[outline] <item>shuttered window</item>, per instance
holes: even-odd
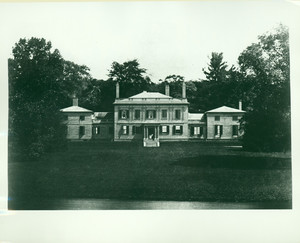
[[[167,125],[163,125],[161,126],[160,127],[160,134],[164,135],[169,134],[169,126]]]
[[[147,110],[146,113],[146,118],[149,119],[155,119],[156,117],[156,111],[154,110]]]
[[[79,129],[79,135],[81,138],[84,134],[85,136],[85,127],[84,126],[80,126]]]
[[[215,137],[221,137],[223,133],[223,125],[215,125]]]
[[[162,119],[167,119],[167,110],[162,110]]]
[[[142,128],[139,126],[132,126],[132,135],[139,134],[143,133],[142,132]]]
[[[134,117],[134,119],[139,120],[140,118],[140,110],[135,110]]]
[[[123,126],[122,127],[122,131],[121,131],[123,135],[127,135],[128,133],[129,127],[125,125]]]
[[[238,125],[233,125],[232,128],[232,136],[238,136]]]
[[[173,128],[173,135],[181,135],[183,130],[183,127],[180,125],[174,125]]]
[[[127,110],[119,110],[119,119],[128,119],[129,117],[129,111]]]
[[[175,119],[177,120],[181,119],[181,111],[179,110],[175,110]]]

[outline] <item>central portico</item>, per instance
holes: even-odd
[[[159,125],[144,125],[144,131],[143,146],[146,147],[159,147]]]

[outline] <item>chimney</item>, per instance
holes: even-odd
[[[186,86],[185,82],[183,82],[182,87],[182,99],[186,99]]]
[[[242,110],[242,100],[239,100],[239,110]]]
[[[170,90],[169,85],[166,81],[165,88],[165,95],[170,96]]]
[[[78,106],[78,98],[73,98],[73,106]]]
[[[119,82],[117,82],[116,85],[116,99],[119,99]]]

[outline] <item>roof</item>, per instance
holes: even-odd
[[[206,113],[244,113],[245,111],[229,107],[225,106],[223,106],[221,107],[207,111]]]
[[[95,118],[100,119],[107,119],[105,120],[113,119],[114,117],[114,116],[113,112],[94,112],[94,114]]]
[[[128,98],[120,99],[116,99],[114,103],[115,104],[163,104],[189,104],[187,100],[188,99],[179,99],[173,98],[170,96],[165,95],[158,92],[150,92],[144,91],[136,95],[132,96]]]
[[[128,98],[134,99],[138,98],[139,99],[149,99],[147,98],[154,99],[152,98],[157,99],[155,98],[164,99],[168,99],[172,98],[172,97],[162,94],[158,92],[150,92],[144,91],[136,95],[130,97]]]
[[[78,106],[72,106],[65,108],[59,110],[62,112],[88,112],[92,113],[92,111]]]
[[[202,113],[188,113],[188,120],[201,120],[204,114]]]

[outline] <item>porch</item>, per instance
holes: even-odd
[[[159,137],[159,126],[157,125],[145,125],[143,131],[144,136],[143,137],[143,146],[146,147],[158,147],[160,146]]]

